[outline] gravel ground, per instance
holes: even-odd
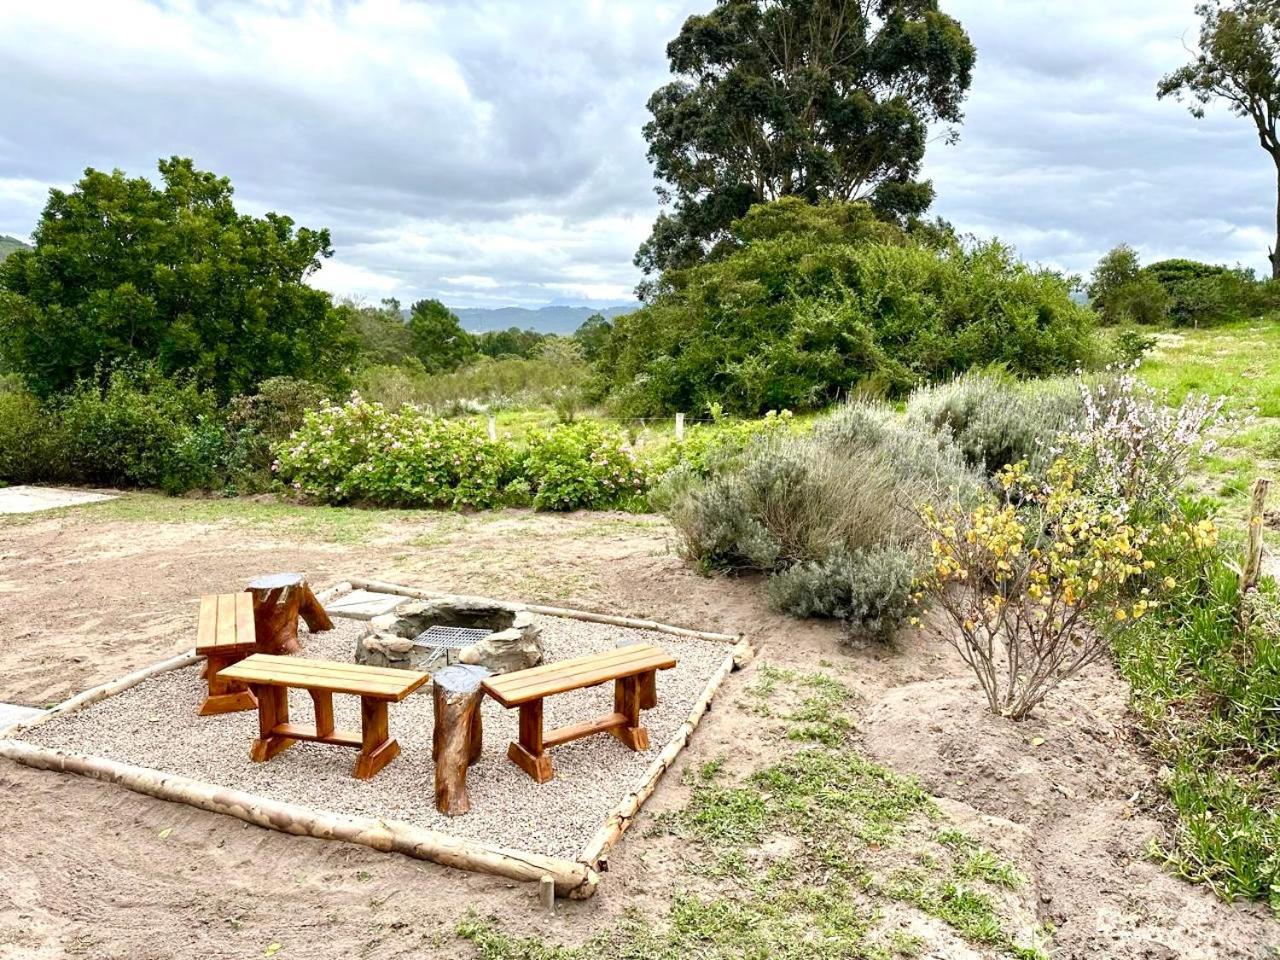
[[[81,711],[32,729],[22,738],[39,745],[143,766],[335,813],[397,820],[490,843],[567,858],[574,857],[687,717],[709,678],[730,650],[725,644],[555,617],[538,617],[547,662],[614,648],[620,642],[653,641],[679,659],[676,669],[658,672],[659,706],[642,714],[650,735],[650,751],[636,754],[609,735],[592,736],[550,750],[556,778],[540,786],[506,758],[507,743],[516,736],[518,710],[506,710],[486,696],[483,702],[485,750],[468,775],[471,813],[448,819],[435,811],[431,757],[432,707],[429,684],[400,704],[390,704],[390,726],[402,753],[369,782],[350,777],[356,754],[351,748],[300,742],[272,760],[258,765],[249,759],[249,746],[257,731],[256,711],[202,718],[196,715],[205,690],[197,666],[164,674]],[[545,703],[545,729],[580,721],[612,711],[612,684],[550,697]],[[339,620],[334,631],[304,637],[306,657],[350,661],[365,623]],[[338,694],[334,699],[337,728],[359,731],[359,698]],[[311,699],[295,690],[290,697],[291,721],[313,723]]]

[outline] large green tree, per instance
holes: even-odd
[[[339,384],[356,350],[328,295],[304,282],[332,252],[328,231],[296,227],[290,218],[272,213],[260,218],[237,213],[232,201],[232,187],[228,179],[195,168],[191,160],[174,157],[159,163],[162,184],[90,169],[71,191],[52,190],[34,235],[34,248],[13,253],[0,264],[0,351],[6,366],[23,374],[38,393],[53,394],[122,362],[155,361],[163,373],[188,377],[225,397],[250,391],[265,378],[283,375]]]
[[[459,319],[441,301],[434,299],[424,299],[412,304],[408,325],[415,354],[429,373],[454,370],[476,354],[475,338],[461,327]]]
[[[646,273],[693,264],[753,205],[791,195],[809,201],[866,199],[881,215],[903,223],[923,213],[933,201],[933,185],[918,178],[932,122],[958,123],[977,54],[960,23],[939,11],[937,0],[719,0],[711,13],[690,17],[666,50],[675,80],[655,91],[648,103],[653,118],[644,129],[664,209],[635,259]]]
[[[1235,115],[1251,119],[1262,147],[1272,159],[1277,173],[1276,243],[1268,252],[1274,278],[1280,278],[1280,137],[1277,126],[1280,119],[1280,0],[1214,0],[1198,4],[1195,11],[1201,18],[1199,49],[1192,62],[1164,77],[1156,88],[1160,99],[1172,96],[1189,102],[1192,115],[1203,118],[1207,104],[1222,101]]]

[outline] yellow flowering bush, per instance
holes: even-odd
[[[928,597],[945,616],[933,629],[957,650],[975,673],[994,713],[1022,720],[1056,686],[1105,653],[1108,644],[1090,624],[1099,617],[1120,621],[1142,618],[1158,602],[1144,576],[1155,564],[1147,555],[1153,535],[1171,539],[1184,536],[1202,540],[1216,535],[1211,522],[1181,531],[1168,525],[1151,533],[1128,523],[1122,508],[1083,493],[1071,463],[1061,459],[1052,464],[1042,479],[1032,479],[1024,462],[1005,468],[995,478],[1004,495],[969,510],[953,505],[945,510],[923,507],[920,514],[928,534],[929,570],[916,584],[916,600],[924,605]]]

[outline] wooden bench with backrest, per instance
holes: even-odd
[[[265,762],[300,740],[359,748],[360,752],[352,774],[357,779],[369,779],[400,753],[398,743],[389,736],[388,704],[401,701],[431,679],[427,673],[285,656],[255,654],[222,671],[226,678],[248,684],[256,698],[259,711],[259,734],[249,752],[254,761]],[[336,693],[361,697],[362,730],[360,734],[335,730],[332,696]],[[289,722],[288,690],[305,689],[313,700],[316,720],[314,727]]]
[[[632,749],[639,751],[648,750],[648,733],[640,723],[640,711],[656,706],[656,671],[673,668],[678,661],[652,644],[640,643],[489,678],[483,682],[484,690],[506,708],[519,707],[519,739],[509,745],[508,757],[540,784],[551,780],[554,775],[548,748],[594,734],[608,732]],[[592,720],[543,732],[543,699],[560,693],[596,686],[610,681],[615,683],[613,712]]]
[[[244,684],[229,680],[221,675],[223,670],[255,652],[256,636],[252,596],[247,593],[202,596],[200,600],[195,653],[205,659],[204,674],[207,684],[207,695],[198,713],[203,716],[253,709],[258,705],[254,695]]]

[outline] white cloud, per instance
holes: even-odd
[[[664,48],[688,13],[709,9],[713,0],[434,0],[428,4],[401,0],[46,0],[0,4],[0,231],[25,237],[37,220],[48,186],[69,186],[87,165],[153,176],[157,157],[180,154],[233,179],[241,207],[253,213],[276,209],[309,226],[329,226],[337,253],[313,280],[320,287],[369,298],[438,296],[455,305],[542,304],[553,298],[621,299],[639,279],[630,259],[657,211],[641,128],[648,95],[667,78]],[[1274,223],[1274,172],[1245,122],[1217,113],[1198,123],[1176,104],[1155,101],[1157,79],[1186,60],[1183,38],[1194,39],[1194,0],[943,0],[978,44],[979,62],[958,146],[932,145],[926,168],[939,190],[936,210],[963,231],[1002,236],[1031,259],[1082,272],[1117,241],[1132,242],[1149,258],[1178,255],[1263,266]]]

